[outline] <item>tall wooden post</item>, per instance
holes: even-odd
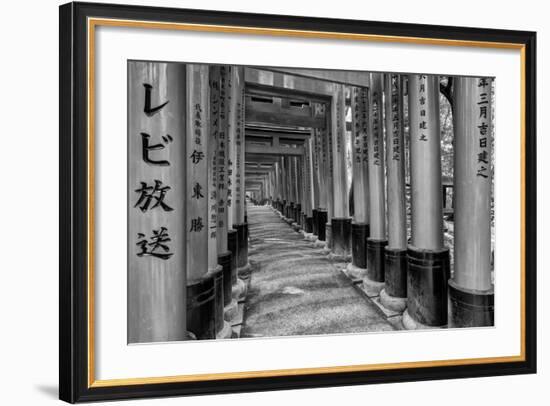
[[[298,228],[301,229],[303,228],[303,216],[305,208],[304,201],[303,183],[304,179],[303,174],[303,169],[304,155],[296,157],[297,167],[297,190],[298,200],[299,204],[297,210],[296,221],[298,224]]]
[[[274,163],[274,176],[276,200],[276,209],[280,212],[282,211],[283,197],[282,198],[281,176],[281,166],[279,161],[278,161]]]
[[[210,209],[208,191],[210,182],[208,177],[209,163],[209,144],[210,140],[209,127],[209,70],[207,65],[196,65],[188,64],[187,69],[187,115],[190,119],[186,124],[187,166],[187,185],[186,190],[187,212],[187,251],[194,254],[187,256],[187,285],[188,329],[200,339],[216,338],[215,313],[215,283],[214,276],[209,270],[209,266],[212,262],[208,255],[209,247],[209,225]]]
[[[231,302],[231,253],[227,248],[227,222],[226,201],[227,197],[226,188],[226,139],[225,134],[227,125],[226,80],[226,70],[224,66],[212,65],[209,69],[210,103],[208,155],[208,193],[209,223],[208,227],[209,239],[208,253],[209,261],[209,271],[214,277],[216,310],[215,317],[217,338],[231,338],[232,332],[230,324],[225,320],[226,314],[225,309]]]
[[[228,321],[235,317],[237,310],[237,303],[232,298],[232,270],[231,266],[232,254],[229,249],[228,238],[228,188],[229,184],[228,165],[228,139],[229,85],[231,70],[225,65],[211,65],[210,70],[210,97],[211,101],[210,118],[210,123],[212,138],[212,144],[216,148],[209,148],[209,160],[213,168],[209,176],[213,185],[209,191],[210,207],[210,242],[215,245],[217,256],[217,262],[221,268],[222,278],[222,295],[216,289],[216,296],[218,300],[223,299],[221,323],[217,315],[218,338],[231,338],[231,328]]]
[[[347,185],[346,162],[345,133],[345,90],[343,85],[335,85],[335,91],[333,96],[332,117],[332,127],[333,131],[332,144],[333,149],[332,154],[334,163],[333,166],[333,191],[334,211],[331,220],[332,244],[331,251],[333,256],[346,260],[350,258],[351,254],[351,219],[349,216],[349,207]]]
[[[330,106],[330,114],[326,114],[327,120],[327,124],[323,139],[325,143],[326,157],[325,177],[326,181],[325,185],[327,220],[325,226],[326,249],[331,253],[333,240],[332,237],[332,228],[331,221],[334,216],[334,183],[333,185],[334,173],[333,138],[337,136],[335,124],[334,124],[336,116],[336,89],[333,93],[332,102]]]
[[[317,226],[318,245],[329,249],[329,238],[327,238],[327,230],[330,233],[329,211],[332,216],[332,171],[331,142],[330,116],[327,112],[327,105],[323,104],[318,106],[323,112],[325,119],[325,127],[315,132],[319,153],[319,157],[317,169],[317,174],[319,181],[319,205],[317,209],[316,218],[315,222]]]
[[[316,240],[318,237],[318,215],[317,215],[320,204],[320,193],[319,164],[321,157],[321,151],[319,139],[319,129],[312,129],[310,139],[310,148],[311,170],[311,186],[313,199],[311,211],[312,223],[311,232],[313,235],[311,240]],[[318,104],[314,104],[314,109],[318,110]]]
[[[291,156],[285,156],[287,169],[287,183],[289,202],[287,217],[289,224],[293,223],[294,212],[296,203],[295,188],[294,184],[295,180],[295,173],[294,168],[293,161]]]
[[[186,125],[186,65],[146,62],[128,62],[128,123],[128,290],[128,343],[140,343],[160,341],[177,341],[187,339],[186,326],[186,275],[187,253],[185,248],[186,230],[185,198],[186,194],[186,178],[180,175],[186,171],[186,147],[185,143]]]
[[[443,230],[440,135],[439,104],[439,77],[431,75],[410,75],[408,92],[409,98],[411,184],[412,228],[412,243],[408,249],[408,262],[407,309],[402,319],[407,328],[421,328],[427,326],[445,326],[447,322],[447,288],[449,276],[449,250],[443,246]]]
[[[314,196],[314,188],[313,165],[313,137],[310,136],[305,143],[306,151],[304,159],[304,169],[303,173],[304,179],[304,193],[305,215],[305,233],[312,236],[313,232],[313,218]]]
[[[453,278],[449,281],[450,315],[449,325],[453,327],[494,326],[494,291],[491,276],[491,216],[492,152],[492,78],[474,78],[456,77],[454,81],[454,168],[455,229],[454,240],[454,269]]]
[[[293,157],[294,163],[294,173],[295,177],[294,180],[294,184],[296,188],[296,206],[294,212],[294,221],[298,229],[300,226],[300,217],[302,213],[302,171],[300,170],[301,166],[301,157],[296,156]]]
[[[368,117],[369,89],[366,87],[353,87],[351,95],[352,121],[352,180],[354,212],[352,227],[352,261],[348,266],[348,272],[355,277],[363,279],[367,268],[366,246],[369,235],[368,201],[369,197],[368,166]]]
[[[380,300],[385,307],[398,312],[403,312],[406,306],[407,290],[407,239],[405,193],[405,164],[403,122],[403,96],[402,79],[400,75],[386,73],[384,86],[385,98],[386,160],[387,186],[388,232],[388,245],[385,249],[385,287],[380,293]]]
[[[288,182],[287,177],[288,173],[288,168],[286,160],[284,156],[281,156],[279,162],[281,171],[280,184],[281,189],[282,193],[282,218],[285,219],[286,217],[289,204],[288,187]]]
[[[245,153],[244,116],[244,68],[233,66],[232,71],[231,94],[229,118],[230,149],[232,173],[231,182],[231,207],[233,224],[232,225],[233,229],[237,232],[236,237],[237,243],[236,256],[237,268],[235,284],[233,286],[233,295],[238,299],[243,297],[246,293],[246,286],[241,277],[246,277],[250,267],[248,263],[248,230],[245,220]]]
[[[385,180],[383,128],[384,122],[383,117],[383,91],[382,74],[370,73],[371,83],[371,96],[369,110],[369,121],[368,158],[370,233],[367,243],[367,275],[363,280],[369,294],[377,295],[384,286],[385,275],[384,266],[384,250],[387,243],[386,235],[385,190]]]
[[[289,221],[289,225],[295,223],[295,215],[298,203],[297,194],[297,189],[296,184],[297,180],[296,161],[294,156],[288,156],[289,170],[289,177],[288,179],[290,191],[291,207],[288,215]]]

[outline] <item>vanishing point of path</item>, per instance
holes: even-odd
[[[250,283],[245,305],[243,326],[240,337],[255,337],[347,333],[390,330],[394,329],[384,318],[376,306],[359,292],[337,266],[323,251],[311,242],[304,240],[303,235],[295,231],[268,206],[251,206],[247,208],[250,240],[249,247],[249,259],[252,269]]]

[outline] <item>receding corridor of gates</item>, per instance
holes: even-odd
[[[129,196],[137,195],[129,210],[129,234],[138,241],[131,240],[129,262],[129,342],[268,337],[435,328],[494,326],[494,216],[492,147],[494,83],[492,79],[433,75],[194,64],[134,62],[129,72],[131,155],[135,158],[129,169]],[[175,247],[183,248],[178,256]]]
[[[390,330],[394,329],[374,303],[367,299],[346,275],[342,271],[337,262],[330,260],[325,250],[304,239],[303,235],[296,231],[269,206],[248,206],[249,242],[249,259],[252,269],[245,308],[241,337],[268,337],[292,335],[343,333]]]

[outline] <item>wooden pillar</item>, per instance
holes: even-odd
[[[494,291],[491,276],[491,197],[492,171],[492,78],[476,78],[456,77],[454,81],[454,183],[454,200],[455,204],[454,219],[454,269],[453,278],[449,281],[450,315],[449,326],[456,327],[494,326]]]
[[[281,183],[281,189],[283,198],[282,199],[282,214],[283,218],[287,218],[289,204],[290,204],[289,200],[288,191],[288,167],[286,158],[283,155],[281,158],[280,156],[281,175],[280,179]]]
[[[331,221],[332,242],[331,251],[333,255],[343,259],[348,259],[351,255],[351,219],[349,216],[349,209],[346,166],[345,129],[346,124],[345,117],[345,91],[344,86],[339,84],[335,86],[335,91],[333,95],[332,116],[332,123],[333,135],[332,139],[333,175],[333,198],[334,206]]]
[[[311,186],[313,199],[312,204],[312,211],[311,215],[313,219],[312,222],[312,233],[317,236],[317,227],[315,223],[317,220],[316,210],[320,207],[320,193],[319,164],[321,157],[321,151],[319,139],[319,129],[312,129],[310,139],[310,149],[311,171]],[[314,108],[318,110],[318,104],[314,104]]]
[[[289,193],[289,198],[290,202],[289,209],[287,215],[288,220],[289,218],[289,224],[292,224],[294,221],[294,213],[296,204],[295,187],[295,179],[296,181],[295,169],[293,160],[291,156],[287,156],[286,158],[288,166],[287,178]]]
[[[187,256],[187,305],[188,329],[199,339],[216,338],[215,317],[215,284],[214,275],[208,270],[211,260],[208,255],[209,247],[209,222],[210,212],[208,191],[209,185],[208,171],[209,163],[209,108],[210,104],[209,93],[209,73],[208,66],[188,64],[187,69],[186,109],[188,120],[186,124],[187,168],[186,176],[187,180],[186,194],[187,208],[187,251],[194,254]]]
[[[226,179],[227,168],[226,149],[227,105],[226,101],[227,71],[224,66],[216,65],[210,65],[209,70],[210,98],[209,132],[208,149],[208,189],[207,193],[209,213],[208,227],[209,241],[208,246],[209,272],[213,274],[215,289],[215,300],[216,304],[215,319],[217,338],[231,338],[232,330],[230,324],[225,320],[227,312],[225,310],[231,302],[232,291],[231,284],[231,253],[227,248],[227,219],[226,202],[227,198]]]
[[[331,122],[330,115],[327,114],[327,104],[319,104],[319,108],[322,110],[325,121],[325,127],[317,130],[315,134],[318,151],[318,163],[316,171],[319,185],[319,200],[317,210],[314,221],[314,227],[316,228],[319,245],[325,244],[325,248],[329,248],[329,238],[327,238],[327,230],[330,234],[330,221],[329,212],[332,213],[332,172],[331,163],[332,165],[330,134],[331,134],[330,123]]]
[[[305,168],[305,152],[298,160],[299,186],[298,184],[299,189],[300,203],[300,211],[298,220],[299,229],[302,233],[305,228],[305,222],[304,217],[306,209],[305,196],[304,190],[305,184],[304,182],[305,180],[304,172]],[[306,147],[304,142],[304,152]]]
[[[367,241],[367,275],[363,282],[370,294],[377,294],[384,286],[385,275],[384,266],[384,250],[387,243],[386,235],[385,190],[385,178],[383,128],[384,124],[383,105],[383,74],[370,73],[371,86],[370,90],[369,121],[368,157],[369,199],[369,211],[370,235]]]
[[[210,69],[211,107],[211,124],[213,135],[213,142],[217,145],[213,163],[215,170],[213,187],[216,189],[209,193],[211,199],[215,191],[216,203],[215,201],[217,215],[215,228],[216,232],[216,243],[218,263],[222,268],[223,278],[223,319],[229,321],[236,316],[238,307],[237,303],[232,297],[233,275],[237,269],[232,267],[232,251],[228,248],[236,242],[234,238],[229,243],[229,209],[228,202],[230,198],[228,191],[230,187],[229,176],[229,136],[228,132],[229,120],[229,98],[231,75],[231,68],[223,65],[212,65]],[[232,332],[227,327],[229,323],[225,323],[222,332],[217,334],[221,338],[226,338]]]
[[[363,278],[367,267],[366,245],[369,234],[368,201],[369,197],[368,162],[368,115],[369,89],[366,87],[353,87],[351,95],[352,121],[352,180],[354,212],[352,227],[352,261],[347,270],[355,277]]]
[[[291,156],[293,178],[292,179],[292,185],[294,193],[294,207],[292,219],[297,228],[299,224],[299,217],[301,210],[301,203],[300,186],[301,178],[300,180],[299,161],[299,157],[295,156]]]
[[[447,288],[449,276],[449,250],[443,246],[443,230],[440,133],[439,106],[439,77],[432,75],[415,75],[409,75],[409,86],[408,90],[409,100],[410,144],[412,227],[412,243],[408,249],[408,261],[407,310],[404,315],[404,323],[407,328],[421,328],[425,326],[445,326],[447,322]]]
[[[279,212],[283,211],[282,210],[282,202],[283,200],[281,182],[281,166],[279,161],[278,161],[274,163],[274,176],[276,200],[276,207]]]
[[[231,167],[231,203],[232,227],[236,232],[236,275],[234,275],[233,296],[237,299],[244,297],[246,293],[246,286],[241,277],[246,277],[249,270],[248,257],[248,231],[245,221],[245,144],[244,124],[245,122],[244,111],[244,67],[232,66],[231,85],[231,94],[229,112],[229,129],[230,145]]]
[[[325,171],[326,187],[325,186],[326,198],[327,221],[325,225],[326,248],[331,251],[333,239],[332,238],[332,230],[331,221],[334,216],[334,189],[333,185],[334,171],[333,142],[333,139],[336,135],[335,127],[333,123],[335,119],[335,114],[331,113],[336,110],[336,97],[333,96],[330,108],[330,114],[327,114],[327,129],[324,133],[324,138],[326,152],[327,156],[326,161],[327,163]]]
[[[386,162],[387,184],[388,238],[388,245],[385,249],[385,286],[380,295],[381,303],[389,309],[400,312],[404,311],[406,306],[407,290],[407,239],[405,193],[405,164],[403,122],[403,99],[402,76],[394,74],[386,74],[384,79],[385,105]]]
[[[185,134],[186,130],[186,67],[182,64],[174,64],[143,62],[129,62],[128,79],[128,149],[128,312],[128,343],[140,343],[162,341],[178,341],[187,339],[186,326],[186,265],[187,253],[185,248],[186,230],[185,223],[186,215],[185,211],[186,179],[180,175],[185,172],[186,158]]]
[[[304,193],[305,215],[305,232],[309,234],[313,234],[313,221],[314,195],[313,158],[313,147],[314,139],[310,136],[306,142],[306,150],[304,162]]]

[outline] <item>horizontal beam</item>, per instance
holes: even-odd
[[[280,139],[305,140],[310,137],[310,131],[291,132],[289,131],[267,131],[255,129],[245,129],[245,136],[249,137],[260,138],[273,138],[277,137]]]
[[[245,115],[246,123],[263,123],[281,126],[323,128],[327,125],[325,117],[312,116],[312,108],[308,106],[299,108],[293,107],[286,108],[277,103],[268,103],[254,102],[247,98],[245,108],[246,106]]]
[[[249,171],[254,171],[271,172],[273,169],[273,163],[252,163],[250,162],[245,164],[245,170]]]
[[[304,148],[300,146],[292,148],[293,147],[278,146],[278,147],[246,143],[245,150],[246,154],[260,155],[279,156],[300,156],[304,154]],[[248,162],[248,156],[244,159]]]
[[[261,171],[253,170],[251,171],[245,170],[245,174],[247,177],[250,176],[260,176],[264,175],[264,176],[269,174],[273,171],[271,170]]]
[[[320,80],[328,82],[365,87],[369,87],[369,72],[357,71],[339,71],[319,69],[282,68],[266,68],[266,70],[270,70],[274,72],[306,78]]]
[[[274,71],[277,68],[266,68],[258,69],[245,67],[245,79],[247,92],[252,87],[256,89],[267,88],[277,89],[284,94],[291,96],[318,98],[318,101],[331,98],[334,90],[333,84],[315,79],[286,74],[280,72]]]

